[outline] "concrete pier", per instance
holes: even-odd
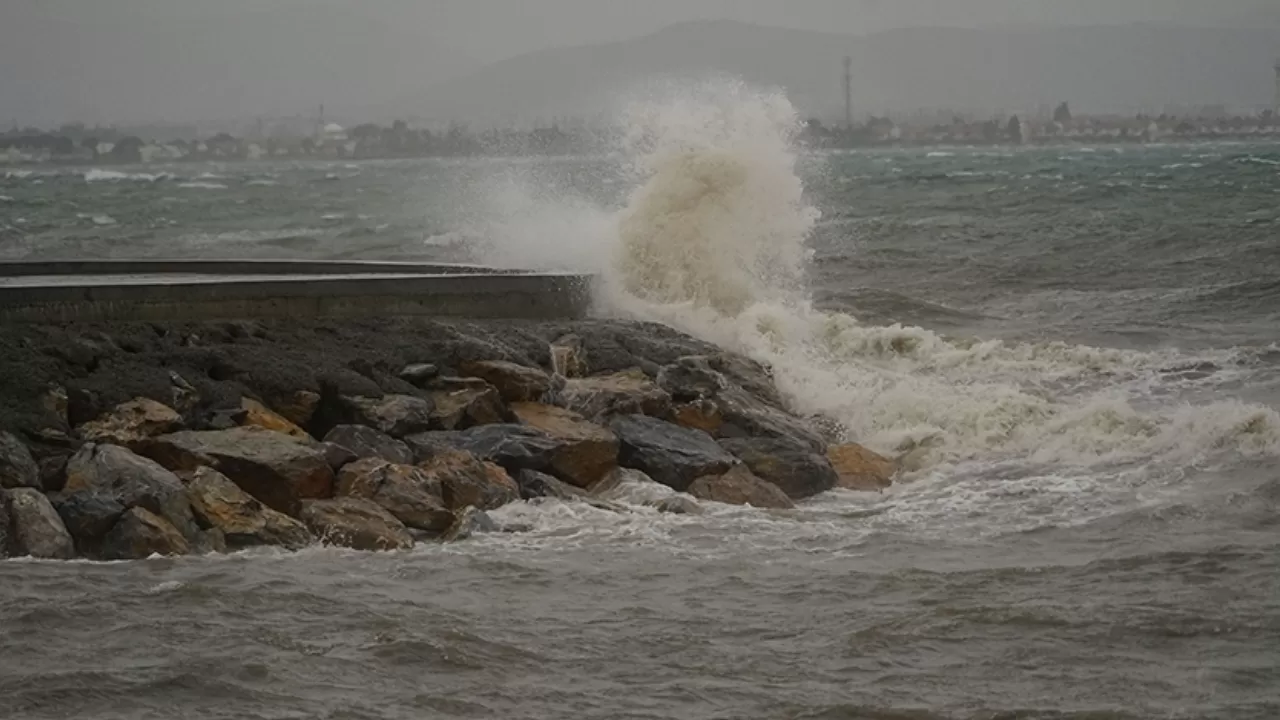
[[[151,321],[281,317],[345,317],[403,315],[488,318],[572,319],[586,316],[590,301],[590,276],[571,273],[517,271],[470,265],[383,262],[244,260],[97,260],[69,261],[0,262],[0,322],[55,322],[97,320],[128,320]]]

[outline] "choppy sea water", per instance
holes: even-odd
[[[1274,718],[1280,714],[1280,280],[1280,146],[1215,144],[1141,147],[904,150],[799,156],[805,199],[821,213],[807,239],[806,288],[816,307],[755,306],[730,323],[707,323],[685,307],[658,317],[774,363],[783,391],[801,408],[835,415],[873,448],[906,457],[909,475],[885,495],[827,494],[785,514],[715,506],[706,517],[662,516],[639,505],[627,516],[555,503],[510,506],[497,514],[533,530],[383,556],[325,549],[113,564],[0,562],[0,718]],[[617,214],[636,190],[634,170],[617,157],[0,170],[0,257],[195,256],[476,259],[524,264],[607,265]]]

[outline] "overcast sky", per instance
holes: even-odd
[[[1273,0],[632,0],[163,0],[0,0],[0,122],[47,123],[70,119],[109,122],[195,119],[309,112],[319,100],[349,112],[388,103],[495,60],[547,47],[611,41],[644,34],[669,24],[696,19],[732,19],[755,23],[854,34],[910,25],[953,26],[1149,23],[1280,27],[1280,2]]]

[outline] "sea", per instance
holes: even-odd
[[[328,548],[112,563],[0,561],[0,718],[363,720],[462,718],[1013,720],[1277,719],[1280,704],[1280,145],[1245,142],[876,149],[819,153],[796,144],[796,114],[779,94],[735,86],[693,91],[635,108],[618,149],[594,156],[0,168],[0,258],[301,258],[435,260],[588,270],[600,276],[600,315],[656,320],[769,363],[792,409],[838,419],[849,437],[902,461],[899,482],[882,494],[833,491],[782,512],[707,504],[705,515],[661,515],[645,503],[670,491],[643,484],[622,489],[627,514],[555,501],[515,504],[493,514],[520,531],[380,555]]]

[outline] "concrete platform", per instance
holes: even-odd
[[[590,302],[591,276],[572,273],[534,272],[489,268],[475,265],[380,262],[244,260],[100,260],[0,262],[0,322],[55,322],[97,320],[190,320],[270,317],[341,317],[415,315],[491,318],[571,319],[586,316]]]

